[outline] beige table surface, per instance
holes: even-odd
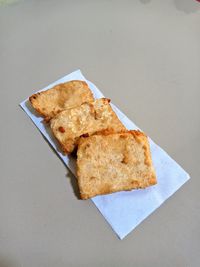
[[[200,267],[200,161],[200,20],[200,4],[194,0],[178,0],[160,1],[156,0],[114,1],[59,1],[22,1],[7,5],[0,0],[0,109],[1,119],[0,144],[0,267],[40,267],[89,266],[182,267]],[[139,126],[149,134],[153,140],[163,147],[193,178],[122,241],[118,239],[91,201],[79,201],[75,194],[76,182],[60,160],[52,151],[39,132],[18,106],[19,102],[34,92],[77,68],[81,69],[84,75],[95,83],[102,91],[107,96]]]

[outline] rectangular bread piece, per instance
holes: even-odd
[[[77,171],[78,183],[80,191],[80,195],[82,199],[87,199],[98,195],[107,194],[119,191],[129,190],[143,188],[157,184],[155,171],[152,162],[148,138],[145,134],[139,131],[132,130],[120,133],[115,133],[99,135],[95,135],[85,138],[82,137],[79,141],[77,153]]]
[[[34,109],[48,121],[58,113],[65,109],[72,108],[80,105],[85,102],[89,102],[94,100],[93,95],[86,82],[78,80],[74,80],[69,82],[59,84],[50,89],[32,95],[29,100]]]
[[[126,129],[116,115],[109,104],[110,100],[105,98],[101,98],[89,103],[85,103],[78,107],[70,109],[65,110],[56,115],[50,122],[50,126],[53,133],[56,138],[60,144],[63,152],[68,154],[72,152],[76,148],[78,140],[82,136],[89,136],[99,131],[106,130],[108,129],[117,132],[121,131]]]

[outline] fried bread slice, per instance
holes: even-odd
[[[48,121],[58,113],[65,109],[72,108],[80,105],[85,102],[89,102],[94,100],[93,95],[86,82],[79,80],[75,80],[68,82],[59,84],[50,89],[33,94],[29,99],[30,102],[34,109]]]
[[[50,122],[50,127],[54,135],[60,144],[63,152],[68,154],[72,152],[77,145],[78,140],[82,136],[89,136],[99,131],[110,129],[116,132],[126,129],[117,116],[109,104],[110,100],[105,98],[101,98],[89,103],[85,103],[78,107],[61,111],[61,112],[54,117]]]
[[[80,195],[82,199],[87,199],[98,195],[107,194],[119,191],[129,190],[143,188],[153,185],[157,183],[155,171],[152,162],[150,148],[147,136],[143,132],[133,130],[119,133],[103,134],[95,135],[85,138],[82,137],[79,141],[77,153],[77,171],[78,183],[80,191]]]

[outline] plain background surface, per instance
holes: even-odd
[[[26,266],[30,267],[99,266],[135,266],[139,267],[160,266],[200,267],[199,253],[200,241],[200,203],[199,199],[200,177],[199,153],[200,143],[200,4],[192,0],[177,0],[161,1],[155,0],[121,1],[23,1],[0,6],[0,112],[1,116],[0,147],[0,267],[11,267]],[[96,84],[102,91],[107,96],[156,142],[162,147],[191,175],[192,179],[124,239],[120,241],[91,202],[78,200],[74,192],[76,185],[72,176],[61,161],[52,151],[39,132],[18,105],[21,101],[34,92],[79,67],[85,76]]]

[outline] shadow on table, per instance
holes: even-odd
[[[200,10],[200,2],[199,4],[197,0],[174,0],[174,2],[176,9],[184,12],[187,14],[196,12],[196,11]]]
[[[78,186],[77,179],[72,173],[72,172],[69,171],[66,175],[66,178],[70,180],[70,183],[73,189],[73,192],[77,199],[80,199],[80,195]]]
[[[15,264],[14,262],[9,259],[8,261],[8,259],[0,258],[0,267],[18,267],[19,265],[20,264]]]
[[[174,5],[176,9],[185,13],[188,14],[196,12],[200,10],[200,3],[196,0],[174,0]],[[147,4],[151,2],[153,0],[138,0],[143,4]]]
[[[152,1],[150,0],[140,0],[141,3],[146,4]]]

